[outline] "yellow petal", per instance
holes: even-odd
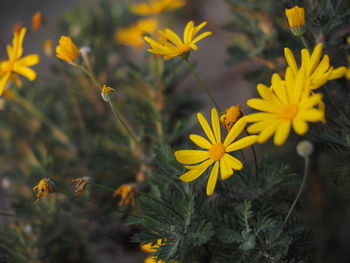
[[[215,144],[216,142],[214,135],[208,123],[201,113],[198,113],[197,116],[198,120],[200,123],[205,133],[212,144]]]
[[[241,170],[243,167],[243,165],[241,161],[234,157],[228,154],[223,155],[225,156],[227,163],[232,169],[237,170]]]
[[[198,169],[191,169],[179,177],[179,179],[185,182],[190,182],[198,178],[213,162],[212,160],[208,160],[204,162],[196,167]]]
[[[255,135],[251,135],[243,138],[233,143],[227,147],[226,148],[226,152],[230,152],[239,150],[247,147],[251,145],[256,143],[258,138],[259,137]]]
[[[160,33],[167,38],[177,46],[181,46],[183,43],[179,36],[173,31],[169,29],[166,29],[165,32],[165,34],[162,34],[164,33],[160,31],[159,33]]]
[[[211,115],[212,125],[214,133],[215,138],[217,143],[219,143],[221,142],[221,138],[220,125],[218,114],[216,109],[214,108],[212,108]]]
[[[206,32],[201,34],[190,42],[192,43],[190,44],[194,44],[208,36],[212,35],[212,32]]]
[[[228,158],[225,153],[225,155],[220,159],[220,171],[221,179],[224,180],[229,178],[233,173],[232,167],[228,164]]]
[[[208,151],[192,150],[180,150],[175,152],[175,156],[178,162],[182,163],[183,164],[195,164],[203,161],[209,158],[208,153]]]
[[[192,134],[192,135],[189,136],[192,141],[198,146],[205,149],[210,149],[212,146],[212,144],[207,140],[201,136]]]
[[[40,62],[40,58],[39,55],[35,54],[30,54],[32,55],[28,55],[18,60],[17,63],[19,63],[23,65],[24,66],[32,66],[38,64]]]
[[[292,70],[294,75],[296,75],[298,70],[298,69],[294,56],[292,52],[289,48],[285,48],[284,51],[285,56],[287,63]]]
[[[306,122],[301,119],[295,118],[292,123],[293,124],[293,128],[296,133],[300,135],[304,135],[307,131],[308,130],[308,126],[307,122]]]
[[[212,194],[214,191],[217,181],[219,166],[219,161],[216,161],[212,169],[208,180],[206,192],[208,196]]]
[[[246,122],[245,118],[242,118],[238,120],[233,126],[225,139],[224,144],[223,142],[224,147],[226,147],[230,145],[241,133],[245,127],[246,126]]]
[[[17,63],[15,63],[13,70],[15,72],[24,76],[30,80],[32,81],[35,80],[36,76],[36,72],[30,68]]]
[[[287,120],[286,121],[282,121],[278,126],[276,130],[275,136],[274,137],[274,141],[275,145],[280,146],[284,144],[290,132],[291,125],[291,121]]]
[[[254,113],[244,116],[245,121],[248,122],[264,121],[267,120],[273,120],[277,118],[275,114],[268,113],[262,112],[264,113],[259,112],[258,113]]]
[[[271,113],[275,113],[279,112],[279,110],[277,106],[267,101],[260,99],[252,98],[254,99],[250,99],[247,101],[247,105],[252,108],[261,111],[263,111]]]
[[[266,126],[266,128],[262,130],[260,134],[257,136],[259,136],[257,142],[259,143],[263,143],[267,141],[275,132],[278,126],[281,121],[277,120],[273,122],[270,125]]]
[[[333,70],[331,75],[329,79],[330,80],[332,80],[337,79],[342,77],[346,74],[347,70],[347,68],[343,66],[344,67],[338,67],[337,69]]]
[[[314,49],[313,53],[312,53],[308,67],[307,74],[312,74],[319,63],[322,53],[323,46],[320,42]]]
[[[322,74],[328,70],[330,66],[330,60],[328,55],[324,55],[324,56],[321,61],[318,65],[314,72],[313,71],[313,76],[316,77],[321,74]]]
[[[11,73],[11,72],[4,75],[0,78],[0,97],[5,89],[7,83],[10,77]]]
[[[192,31],[194,26],[194,22],[193,21],[189,21],[186,25],[186,27],[185,27],[183,36],[184,42],[185,44],[189,44],[191,40],[190,38],[191,36]]]
[[[300,118],[304,120],[305,121],[313,122],[322,121],[323,117],[324,119],[324,114],[322,110],[318,109],[311,109],[306,111],[305,111],[300,114]]]

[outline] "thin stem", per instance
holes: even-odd
[[[302,42],[304,46],[307,50],[310,50],[305,38],[304,37],[303,35],[298,36],[300,37],[300,39]]]
[[[108,209],[116,209],[111,207],[110,207],[92,200],[90,200],[90,199],[79,196],[74,195],[66,192],[60,189],[55,188],[55,191],[66,195],[70,197],[76,198],[93,204],[99,207],[102,207]]]
[[[129,133],[134,142],[138,149],[143,158],[144,156],[144,154],[142,149],[140,145],[139,144],[137,137],[135,133],[123,115],[113,104],[109,96],[108,97],[108,102],[111,108],[113,114],[116,119],[119,120]]]
[[[251,145],[250,147],[252,151],[254,159],[256,173],[256,177],[259,178],[259,171],[258,166],[257,157],[254,145]],[[245,131],[249,137],[250,134],[245,126]]]
[[[96,77],[87,69],[83,66],[79,66],[79,68],[83,70],[93,82],[94,84],[98,89],[99,91],[101,88],[101,86],[96,79]]]
[[[36,118],[46,124],[61,141],[62,142],[66,144],[71,145],[71,143],[67,135],[54,123],[49,119],[28,100],[21,96],[17,93],[13,91],[13,100],[16,102],[29,112]]]
[[[212,102],[219,112],[221,112],[221,110],[218,104],[215,100],[213,96],[209,90],[199,76],[196,71],[192,64],[189,62],[188,58],[183,58],[183,59],[186,63],[198,82],[200,86],[206,93],[208,95]]]
[[[302,183],[297,194],[289,211],[282,225],[281,229],[283,229],[291,215],[294,209],[294,208],[298,201],[300,197],[306,183],[307,178],[309,169],[310,163],[309,157],[305,157],[304,178],[303,176],[303,178]]]
[[[13,217],[17,218],[26,219],[24,217],[13,214],[6,213],[2,212],[0,212],[0,216]]]
[[[90,183],[93,185],[97,187],[113,193],[115,190],[106,186],[95,183]]]

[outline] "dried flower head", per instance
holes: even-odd
[[[233,126],[242,116],[241,105],[237,104],[239,105],[234,106],[230,106],[232,107],[226,109],[225,112],[223,112],[220,118],[220,122],[222,123],[223,127],[227,129],[227,131],[230,131]]]
[[[288,23],[290,28],[294,35],[299,36],[303,34],[304,33],[305,17],[305,11],[303,7],[295,6],[294,7],[289,9],[285,9],[285,13],[288,20]]]
[[[33,187],[33,191],[37,190],[37,194],[36,195],[37,199],[35,202],[36,205],[40,200],[41,197],[45,197],[50,193],[54,192],[55,188],[55,184],[49,179],[47,178],[41,179],[37,186]]]
[[[113,197],[115,197],[119,195],[121,196],[121,199],[119,203],[119,206],[123,206],[128,204],[135,208],[136,204],[136,186],[132,184],[123,184],[116,189],[113,194]]]
[[[311,142],[306,140],[299,142],[296,149],[297,153],[302,157],[307,157],[311,155],[313,151],[313,146]]]
[[[39,30],[40,27],[42,23],[42,13],[43,12],[39,11],[35,13],[32,18],[32,30],[35,31]]]
[[[76,65],[77,60],[79,56],[79,51],[77,47],[73,42],[70,37],[66,36],[61,36],[59,41],[59,45],[56,48],[56,56],[61,59],[73,65]]]
[[[83,194],[88,184],[91,183],[91,177],[85,176],[83,177],[79,177],[72,180],[72,181],[74,184],[74,194],[75,196],[79,196],[79,195]]]
[[[116,91],[112,88],[106,85],[103,85],[103,86],[101,90],[101,96],[104,101],[107,102],[109,101],[109,97],[111,93],[115,92]]]

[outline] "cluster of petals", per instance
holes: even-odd
[[[13,40],[11,46],[10,44],[5,47],[7,48],[8,60],[0,61],[0,96],[5,89],[8,82],[13,79],[16,81],[17,85],[21,86],[21,82],[17,74],[25,76],[28,79],[32,81],[36,79],[36,72],[28,67],[35,65],[39,62],[40,58],[37,54],[33,54],[22,57],[23,53],[23,49],[22,45],[27,29],[23,27],[18,32],[14,32]]]
[[[149,0],[147,1],[143,1],[139,3],[133,4],[130,9],[132,13],[143,16],[154,15],[159,14],[165,11],[169,11],[177,9],[182,7],[186,4],[184,0]]]
[[[206,26],[207,22],[204,22],[197,26],[194,26],[194,22],[190,20],[187,24],[184,30],[183,37],[183,41],[175,32],[168,28],[163,31],[158,31],[161,37],[156,41],[149,37],[144,37],[145,41],[149,43],[151,47],[148,51],[154,54],[162,55],[165,60],[169,60],[175,57],[181,56],[188,53],[191,49],[194,50],[198,50],[197,42],[208,36],[212,34],[212,32],[205,32],[197,36],[198,32],[205,26]]]

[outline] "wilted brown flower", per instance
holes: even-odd
[[[241,106],[239,104],[235,106],[231,106],[231,107],[226,109],[222,114],[220,117],[220,122],[222,123],[223,127],[230,131],[233,126],[242,116]]]
[[[85,190],[87,185],[91,182],[91,178],[87,176],[83,176],[85,177],[79,177],[72,180],[72,181],[74,184],[74,195],[77,196],[78,196],[84,193]]]

